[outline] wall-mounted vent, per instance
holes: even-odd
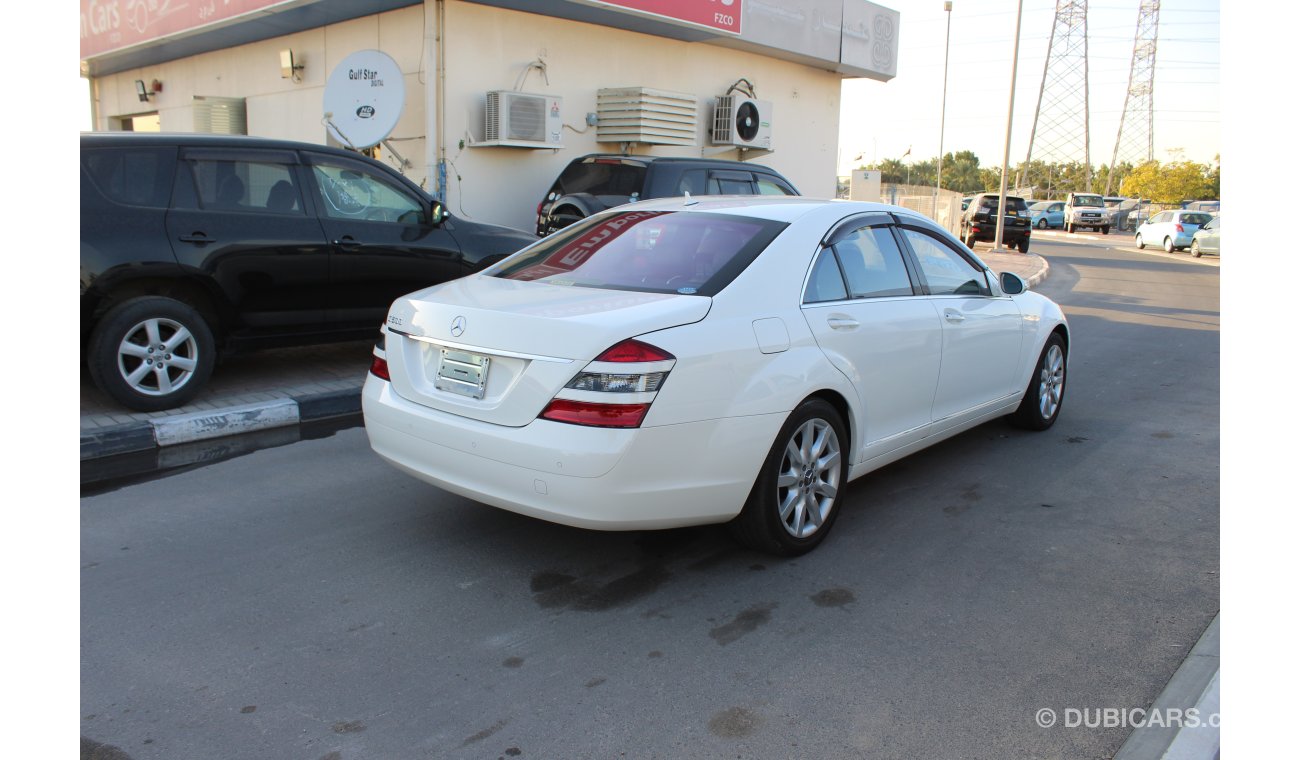
[[[691,94],[666,91],[640,87],[599,89],[597,95],[597,141],[696,146],[698,140],[697,117],[697,98]]]
[[[245,99],[195,96],[193,104],[193,117],[194,131],[198,133],[242,135],[248,134]]]
[[[489,91],[486,96],[485,123],[485,141],[478,146],[496,146],[538,148],[563,148],[562,135],[562,101],[560,97],[511,91]]]

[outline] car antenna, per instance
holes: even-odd
[[[689,191],[685,191],[684,194],[685,199],[683,205],[688,206],[697,204],[699,201],[691,197]]]

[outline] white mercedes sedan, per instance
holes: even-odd
[[[847,482],[962,431],[1004,415],[1023,428],[1047,430],[1061,413],[1071,339],[1062,309],[1009,272],[997,276],[952,235],[913,211],[883,204],[790,198],[716,197],[654,200],[591,216],[479,273],[407,295],[393,303],[362,394],[365,425],[374,452],[404,472],[467,498],[545,520],[587,528],[624,531],[727,522],[740,542],[784,556],[805,553],[826,538],[845,500]]]

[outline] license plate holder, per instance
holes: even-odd
[[[439,352],[439,358],[435,385],[437,389],[481,400],[485,395],[491,357],[460,350],[441,348]]]

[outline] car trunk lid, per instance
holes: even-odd
[[[389,312],[386,351],[393,390],[401,397],[430,408],[499,425],[520,427],[534,420],[562,388],[594,358],[621,340],[659,330],[700,321],[710,310],[711,299],[703,296],[637,292],[557,285],[473,275],[398,299]]]

